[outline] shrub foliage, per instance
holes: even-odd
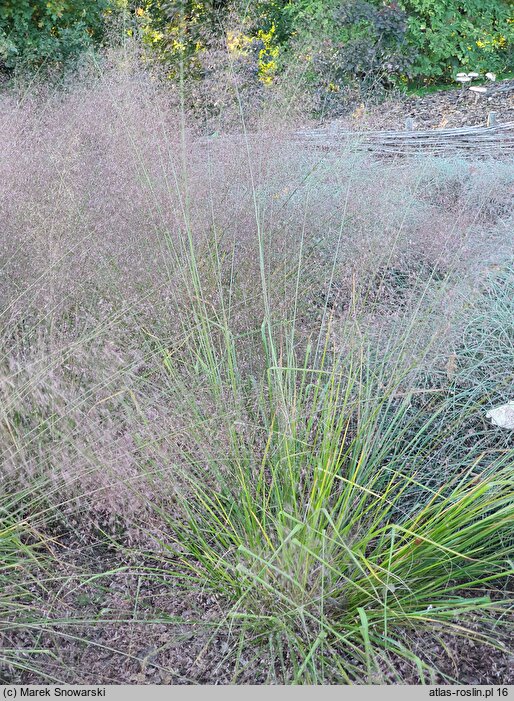
[[[307,61],[312,83],[335,91],[350,81],[388,84],[416,80],[449,80],[460,69],[506,72],[512,64],[512,47],[514,35],[513,5],[509,0],[465,0],[348,0],[344,2],[262,0],[246,4],[238,0],[63,0],[5,0],[0,7],[0,65],[10,70],[20,64],[37,65],[48,61],[62,65],[102,39],[108,15],[123,13],[122,31],[139,35],[152,57],[164,62],[175,76],[185,67],[190,75],[202,78],[205,68],[204,53],[220,46],[235,56],[251,54],[262,83],[270,83],[285,64]]]
[[[21,65],[37,66],[44,62],[63,63],[77,57],[83,50],[100,41],[103,35],[104,23],[104,15],[108,7],[109,0],[4,0],[0,5],[0,67],[11,69]]]

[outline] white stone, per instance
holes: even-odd
[[[491,419],[492,425],[514,430],[514,401],[510,401],[506,404],[502,405],[490,410],[486,414],[486,418]]]

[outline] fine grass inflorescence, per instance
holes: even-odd
[[[464,681],[458,664],[446,665],[444,650],[469,640],[505,657],[512,637],[512,550],[514,445],[512,432],[488,424],[486,410],[513,398],[514,318],[512,164],[429,157],[377,160],[348,147],[336,153],[300,145],[275,112],[249,132],[242,113],[240,132],[205,135],[173,101],[173,94],[125,67],[48,95],[1,96],[4,156],[0,165],[1,240],[0,434],[1,442],[0,579],[11,582],[1,597],[0,657],[7,678],[88,681],[88,666],[73,645],[140,659],[121,631],[145,637],[161,625],[154,667],[167,680],[164,650],[189,645],[177,601],[193,611],[187,622],[200,640],[181,678],[191,680],[206,650],[216,650],[210,668],[195,679],[212,682],[222,666],[228,681],[311,683]],[[119,644],[98,641],[104,627]],[[104,680],[123,682],[111,668]]]

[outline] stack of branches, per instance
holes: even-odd
[[[354,149],[370,152],[379,156],[400,155],[416,155],[420,153],[430,153],[436,155],[458,155],[463,157],[482,158],[493,157],[497,158],[510,157],[514,152],[514,121],[490,126],[478,126],[431,130],[379,131],[360,132],[350,131],[336,131],[332,128],[321,128],[297,131],[292,135],[295,141],[325,150]]]

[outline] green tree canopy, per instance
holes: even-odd
[[[11,69],[18,65],[33,66],[46,62],[64,63],[70,59],[77,56],[85,49],[101,40],[104,29],[104,14],[109,4],[109,0],[0,0],[0,67]]]

